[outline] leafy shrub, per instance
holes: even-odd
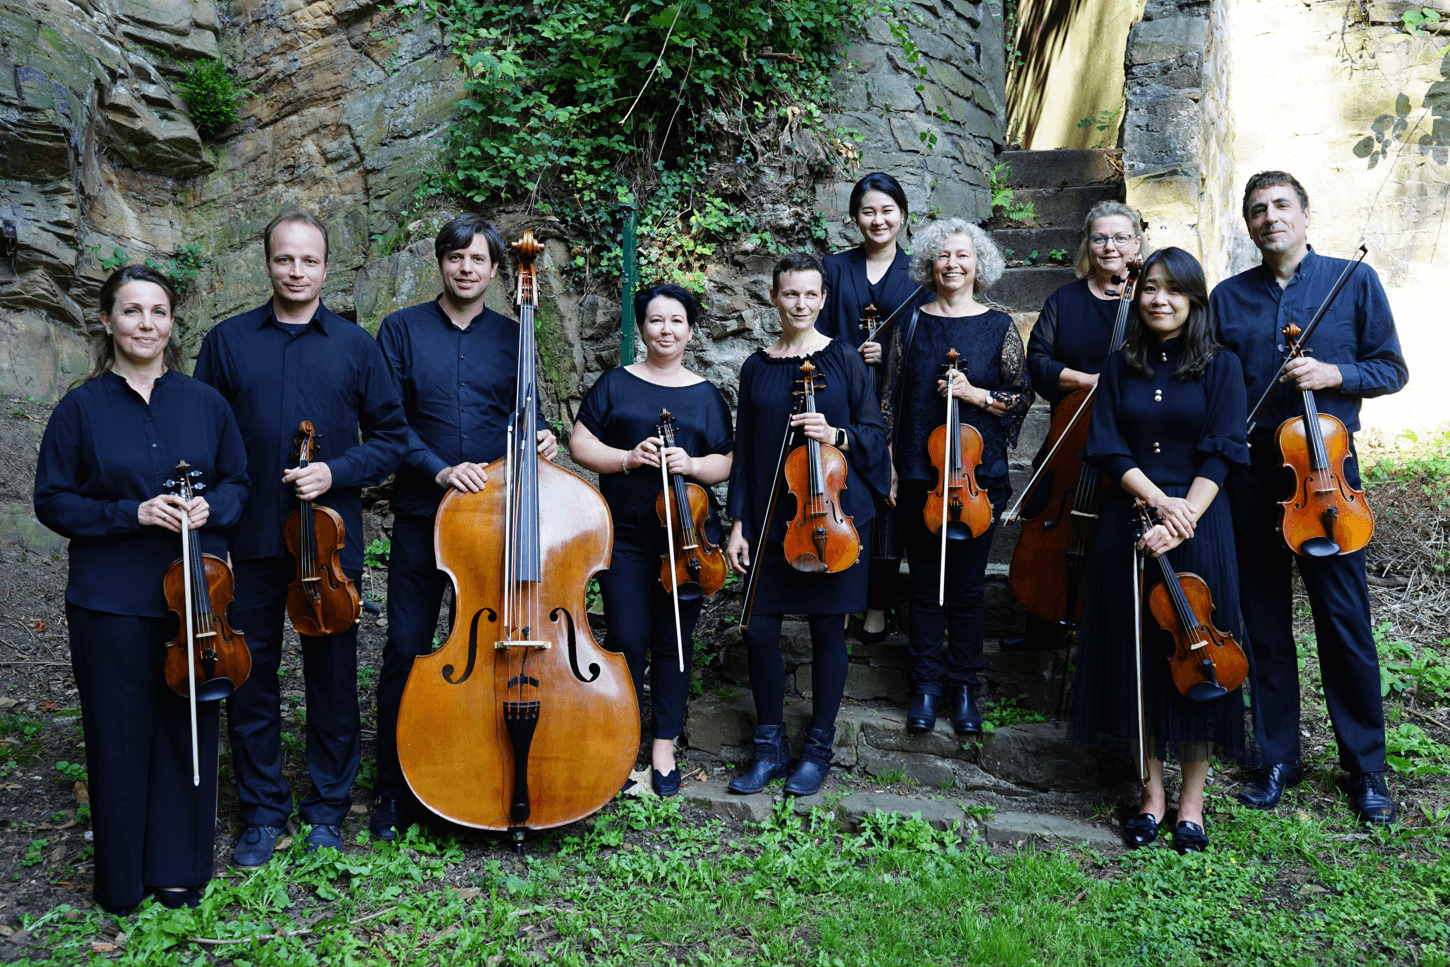
[[[189,67],[186,75],[177,85],[178,91],[186,102],[190,118],[203,139],[209,140],[222,129],[239,118],[240,105],[246,99],[246,92],[223,62],[218,60],[199,60]]]

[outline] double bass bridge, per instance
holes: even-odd
[[[545,640],[499,640],[494,642],[494,649],[500,651],[512,648],[542,650],[546,650],[552,648],[552,642]]]

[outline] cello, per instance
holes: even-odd
[[[301,636],[322,637],[341,633],[361,621],[361,598],[353,583],[342,570],[339,554],[345,543],[345,526],[337,511],[308,500],[299,500],[299,508],[290,513],[284,524],[284,541],[297,562],[297,576],[288,588],[287,611],[294,628]],[[309,419],[300,423],[297,440],[298,467],[307,467],[315,453],[318,435]]]
[[[1015,504],[1001,518],[1004,525],[1021,521],[1022,527],[1009,567],[1009,585],[1024,610],[1065,627],[1074,627],[1081,617],[1083,578],[1100,508],[1107,489],[1098,470],[1077,457],[1085,449],[1096,385],[1064,397],[1053,412],[1046,456]],[[1113,281],[1122,286],[1108,355],[1117,350],[1125,340],[1128,312],[1143,259],[1128,260],[1125,276],[1113,276]]]
[[[923,512],[926,526],[931,533],[941,533],[939,604],[943,604],[946,569],[946,548],[948,540],[966,540],[982,536],[991,525],[993,510],[990,499],[977,483],[975,472],[982,459],[984,441],[976,428],[961,421],[958,398],[951,392],[959,356],[954,348],[949,351],[945,380],[947,385],[945,422],[931,433],[927,444],[930,461],[937,474],[936,486],[928,495]]]
[[[528,231],[512,247],[520,260],[517,299],[520,316],[519,372],[505,456],[486,466],[489,485],[477,494],[450,490],[439,506],[435,526],[435,557],[454,585],[456,619],[446,642],[436,652],[415,659],[402,695],[397,726],[398,757],[410,789],[432,812],[461,825],[509,833],[521,852],[526,831],[555,827],[583,819],[618,793],[637,757],[640,737],[638,706],[625,657],[599,648],[586,619],[585,589],[591,576],[608,566],[612,541],[611,515],[599,491],[581,478],[545,460],[537,452],[537,380],[534,325],[537,296],[536,257],[544,248]]]

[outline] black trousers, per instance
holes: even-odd
[[[216,814],[219,729],[219,702],[198,703],[198,754],[200,785],[193,785],[189,702],[171,691],[163,678],[164,648],[173,620],[101,613],[67,603],[72,665],[81,703],[95,854],[95,900],[110,908],[134,906],[154,887],[201,887],[212,877]]]
[[[660,581],[661,559],[651,551],[615,544],[609,569],[598,576],[608,623],[604,647],[624,655],[630,670],[637,699],[643,708],[643,684],[646,665],[651,667],[651,707],[654,739],[674,739],[683,733],[692,670],[693,634],[704,600],[680,601],[680,630],[684,651],[684,669],[680,671],[673,605]]]
[[[433,652],[439,613],[448,578],[436,565],[433,541],[434,519],[430,517],[397,515],[394,520],[389,559],[388,584],[388,626],[377,690],[377,717],[376,756],[378,771],[376,792],[398,795],[407,787],[399,762],[396,740],[396,725],[401,699],[414,659]]]
[[[297,571],[291,556],[235,562],[236,594],[232,610],[232,627],[245,633],[252,655],[253,668],[248,682],[229,699],[229,731],[243,823],[283,826],[293,811],[292,793],[282,773],[280,691],[279,673],[287,588]],[[312,786],[298,808],[302,819],[309,824],[340,825],[349,811],[351,786],[359,764],[360,730],[356,672],[356,626],[336,636],[301,638],[306,705],[306,755]],[[347,572],[356,584],[361,574]]]
[[[843,614],[808,615],[813,650],[812,663],[812,729],[833,729],[842,699],[848,668],[848,657]],[[746,647],[751,687],[756,707],[758,725],[782,725],[786,680],[780,645],[782,615],[755,615],[742,635]]]
[[[1238,471],[1229,479],[1229,493],[1234,519],[1242,611],[1249,647],[1252,708],[1256,738],[1263,761],[1269,764],[1293,760],[1299,755],[1300,697],[1297,651],[1292,632],[1292,568],[1297,565],[1310,602],[1323,687],[1343,767],[1353,772],[1384,771],[1386,764],[1379,662],[1371,628],[1364,552],[1319,559],[1294,555],[1276,529],[1280,515],[1279,502],[1293,489],[1272,438],[1255,435],[1250,467]],[[1347,460],[1346,475],[1352,485],[1360,486],[1356,459]]]
[[[913,662],[912,672],[913,688],[917,694],[943,695],[945,685],[980,687],[983,658],[985,570],[998,515],[1009,497],[1005,488],[988,488],[994,509],[993,523],[981,537],[946,542],[945,608],[939,602],[941,538],[927,529],[923,512],[930,486],[923,481],[903,481],[899,483],[897,521],[909,564],[910,592],[909,640]]]

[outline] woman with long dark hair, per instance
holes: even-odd
[[[80,697],[95,844],[95,899],[107,912],[126,914],[150,892],[167,907],[196,906],[213,870],[217,777],[218,701],[197,703],[199,784],[194,784],[188,700],[170,691],[163,674],[166,644],[175,634],[162,588],[164,571],[181,555],[180,531],[183,519],[207,552],[226,558],[225,530],[237,522],[248,484],[243,443],[229,406],[213,389],[181,373],[173,328],[174,289],[167,277],[145,266],[128,266],[112,274],[99,291],[103,332],[95,338],[95,367],[58,404],[43,435],[35,483],[35,510],[40,522],[70,540],[66,599],[72,666]],[[200,474],[206,489],[186,502],[165,487],[181,459]]]
[[[708,488],[725,480],[730,474],[734,444],[729,410],[716,386],[684,366],[683,358],[694,332],[699,310],[695,298],[679,285],[667,284],[643,289],[635,297],[635,318],[647,352],[644,360],[602,373],[582,403],[569,443],[571,455],[581,465],[596,472],[614,521],[614,542],[609,569],[598,576],[608,628],[605,647],[625,655],[641,706],[646,663],[651,669],[651,708],[653,723],[652,786],[659,795],[676,795],[681,782],[673,741],[683,733],[691,672],[693,632],[704,602],[701,594],[680,595],[678,628],[671,593],[661,582],[661,556],[668,552],[666,538],[655,509],[662,486],[661,461],[669,471]],[[662,408],[674,417],[674,447],[666,447],[658,432]],[[722,541],[712,496],[706,536],[717,545]],[[677,650],[683,642],[683,670]]]
[[[1166,248],[1147,258],[1135,296],[1125,349],[1108,359],[1097,395],[1085,458],[1116,483],[1103,505],[1086,578],[1086,600],[1076,665],[1073,732],[1077,741],[1136,756],[1138,670],[1134,668],[1133,562],[1136,503],[1154,507],[1162,519],[1136,543],[1151,558],[1170,552],[1174,571],[1195,573],[1207,582],[1215,604],[1214,624],[1242,641],[1233,533],[1226,501],[1214,499],[1232,467],[1247,464],[1246,407],[1238,358],[1215,345],[1203,271],[1196,258],[1179,248]],[[1134,847],[1153,843],[1167,816],[1163,761],[1171,754],[1180,760],[1182,779],[1173,844],[1179,852],[1200,851],[1207,845],[1203,798],[1211,753],[1237,760],[1245,755],[1244,704],[1240,690],[1210,702],[1192,702],[1176,690],[1166,658],[1173,643],[1149,615],[1143,620],[1143,675],[1149,777],[1137,814],[1124,824],[1125,839]]]

